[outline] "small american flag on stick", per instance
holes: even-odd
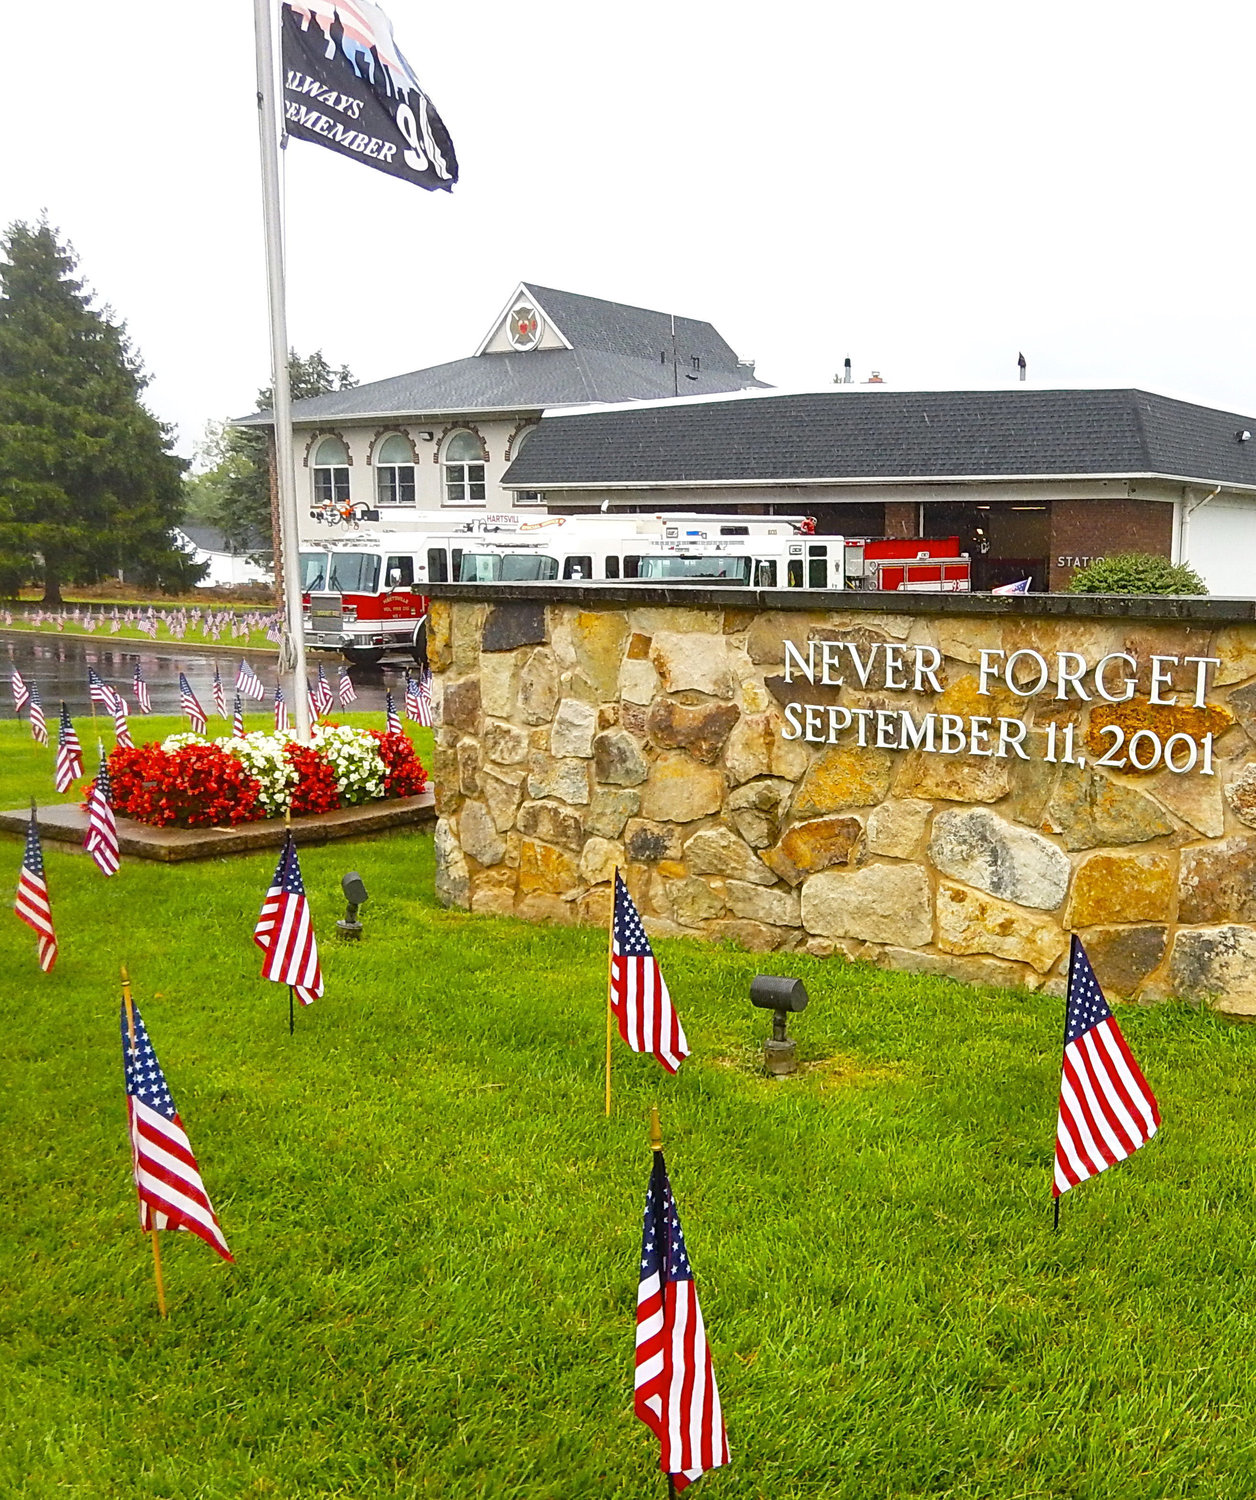
[[[302,881],[295,842],[289,831],[270,887],[267,892],[253,933],[254,941],[266,953],[261,976],[293,987],[302,1004],[306,1006],[323,993],[323,980],[305,891]]]
[[[55,963],[58,951],[39,836],[36,809],[32,803],[24,855],[19,877],[14,908],[16,915],[37,934],[39,965],[44,972],[50,972]]]
[[[611,937],[609,1003],[623,1039],[636,1052],[651,1052],[665,1069],[674,1075],[690,1048],[636,908],[618,871],[615,872]]]
[[[634,1411],[660,1442],[659,1467],[679,1493],[706,1472],[731,1461],[711,1357],[687,1251],[661,1148],[656,1147],[646,1198],[638,1294],[635,1360]]]
[[[38,744],[45,747],[49,745],[49,738],[37,684],[32,682],[29,689],[29,716],[32,739]]]
[[[245,727],[244,716],[240,694],[238,692],[234,698],[232,725],[232,736],[243,739],[245,735]]]
[[[102,680],[95,668],[89,667],[88,675],[90,701],[99,703],[108,710],[112,708],[112,690]]]
[[[220,673],[218,666],[215,664],[212,688],[212,696],[216,713],[224,719],[227,717],[225,701],[225,695]]]
[[[432,676],[430,669],[425,668],[419,676],[417,689],[418,695],[418,703],[417,722],[422,727],[432,727],[433,722],[432,713],[432,694],[431,690]]]
[[[16,666],[12,669],[11,678],[11,688],[15,713],[19,713],[23,707],[29,700],[30,694],[20,670]]]
[[[392,694],[389,689],[386,693],[386,734],[402,734],[402,723],[396,711]]]
[[[92,857],[104,875],[109,876],[117,874],[120,867],[119,847],[115,816],[111,805],[112,789],[107,764],[102,754],[99,771],[88,796],[88,827],[83,847]]]
[[[417,722],[419,715],[419,706],[418,685],[407,671],[405,678],[404,707],[405,718],[413,722]]]
[[[274,696],[274,728],[276,732],[286,732],[289,728],[289,719],[282,685],[277,683]]]
[[[1073,935],[1070,957],[1065,1036],[1053,1188],[1057,1223],[1059,1195],[1127,1157],[1153,1137],[1161,1122],[1157,1103],[1108,1006],[1080,940]]]
[[[148,714],[152,712],[147,683],[143,676],[140,666],[136,665],[133,683],[136,702],[139,712],[143,714]]]
[[[265,690],[262,681],[250,664],[246,661],[242,660],[238,669],[235,684],[236,691],[249,699],[260,702],[265,697]]]
[[[356,700],[357,694],[346,667],[342,665],[339,670],[337,689],[339,705],[342,709]]]
[[[128,719],[128,708],[126,701],[120,693],[114,693],[113,715],[115,726],[115,743],[118,748],[133,748],[133,741],[129,730]]]
[[[333,706],[333,690],[325,675],[324,667],[320,664],[318,668],[317,680],[312,699],[319,717],[325,717],[331,710]]]
[[[146,1233],[165,1229],[187,1231],[199,1237],[229,1263],[233,1260],[204,1186],[194,1154],[138,1008],[128,997],[121,1006],[121,1031],[129,1132],[141,1227]]]
[[[63,794],[83,773],[80,744],[66,705],[63,700],[59,723],[59,741],[54,770],[54,779],[56,790]]]
[[[207,721],[205,713],[194,693],[184,673],[180,671],[179,678],[181,712],[188,717],[192,732],[199,735],[204,734]]]

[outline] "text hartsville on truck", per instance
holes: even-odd
[[[968,557],[959,554],[957,539],[874,539],[816,535],[808,518],[664,513],[645,515],[552,516],[525,522],[511,516],[484,516],[452,529],[447,516],[433,517],[433,530],[412,529],[354,534],[304,545],[301,556],[307,646],[341,650],[352,663],[373,664],[389,652],[404,651],[426,660],[427,581],[458,581],[483,584],[541,581],[697,584],[768,589],[830,590],[847,588],[966,593],[970,587]]]

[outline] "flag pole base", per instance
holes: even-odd
[[[1059,1229],[1060,1211],[1060,1200],[1057,1194],[1053,1200],[1054,1206],[1054,1219],[1053,1228],[1056,1233]]]

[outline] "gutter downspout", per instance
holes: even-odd
[[[1194,512],[1208,503],[1221,492],[1223,486],[1219,485],[1208,493],[1191,503],[1184,498],[1179,527],[1178,552],[1178,563],[1189,565],[1188,551],[1190,528],[1190,519]]]

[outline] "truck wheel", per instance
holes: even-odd
[[[343,648],[343,657],[352,665],[365,666],[369,667],[378,665],[383,660],[384,652],[383,648],[371,647],[347,646]]]
[[[425,618],[416,629],[412,645],[412,654],[415,661],[418,665],[426,669],[428,665],[427,642],[427,622]]]

